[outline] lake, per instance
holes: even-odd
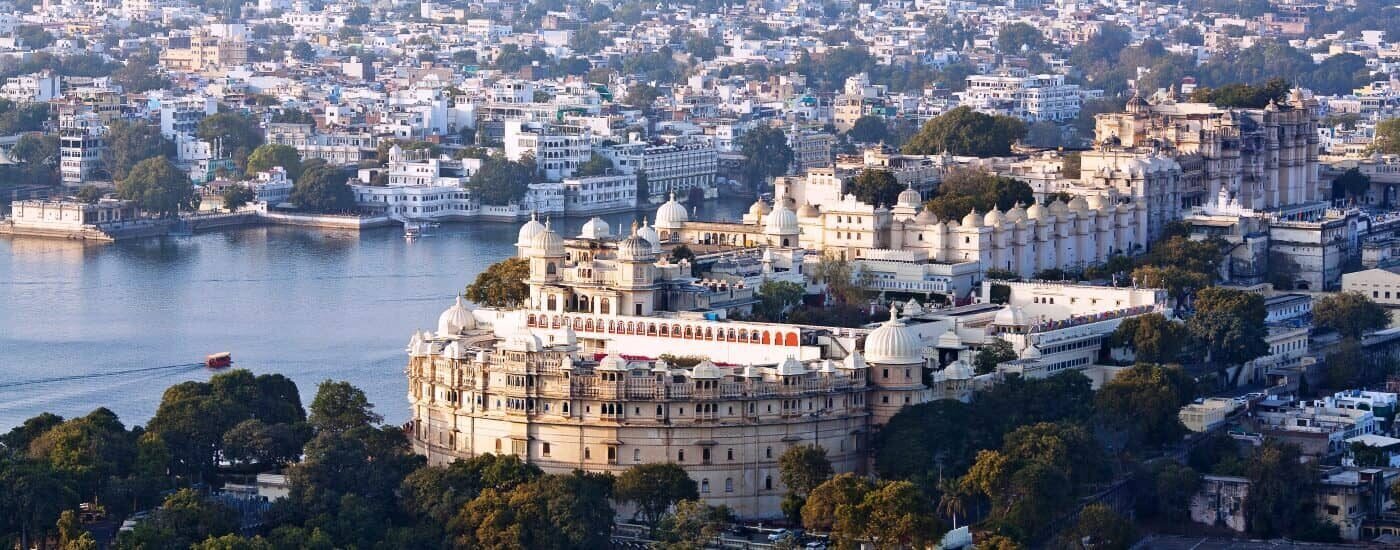
[[[154,412],[166,387],[185,380],[205,380],[212,374],[198,364],[211,352],[232,351],[236,366],[258,373],[280,372],[296,381],[307,404],[322,379],[346,380],[363,389],[388,423],[408,420],[404,348],[414,329],[434,329],[437,317],[475,276],[491,263],[513,255],[518,223],[443,224],[423,238],[407,243],[398,227],[352,232],[284,227],[257,227],[224,232],[97,245],[50,239],[0,238],[0,431],[4,431],[43,411],[74,417],[103,406],[115,411],[127,425],[144,424]],[[736,220],[748,206],[747,200],[721,200],[699,205],[699,219]],[[555,220],[565,237],[576,235],[586,218]],[[629,225],[640,213],[604,216],[615,227]]]

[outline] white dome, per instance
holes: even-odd
[[[923,362],[923,344],[915,331],[903,323],[897,316],[897,308],[891,307],[891,319],[867,335],[864,348],[864,356],[870,363],[885,364],[911,364]]]
[[[751,206],[748,211],[748,214],[752,216],[760,216],[765,215],[772,211],[772,208],[765,202],[761,199],[757,199]]]
[[[961,226],[966,227],[981,227],[982,219],[974,207],[968,214],[964,216],[961,222]]]
[[[609,225],[605,221],[598,217],[594,217],[583,225],[579,237],[586,239],[603,239],[612,235]]]
[[[798,216],[804,218],[811,218],[820,216],[820,209],[810,203],[805,203],[797,212]]]
[[[997,312],[994,318],[993,324],[1000,326],[1024,326],[1028,324],[1023,308],[1007,305]]]
[[[960,359],[948,365],[943,372],[944,378],[950,380],[967,380],[972,378],[976,375],[974,369],[964,361]]]
[[[994,207],[993,209],[986,214],[983,221],[985,225],[994,227],[1000,225],[1002,222],[1004,217],[1002,212],[998,209]]]
[[[670,230],[681,229],[688,220],[688,214],[683,206],[675,200],[675,194],[671,193],[669,200],[660,207],[657,212],[655,225],[657,228]]]
[[[917,301],[917,300],[911,297],[904,305],[904,317],[911,317],[923,314],[923,308]]]
[[[789,355],[779,366],[777,372],[778,376],[793,376],[805,374],[807,370],[798,360]]]
[[[635,234],[634,234],[619,242],[618,247],[617,258],[624,261],[641,260],[648,260],[653,259],[653,244]]]
[[[922,200],[921,195],[910,187],[903,191],[899,194],[896,202],[897,206],[913,208],[917,208],[921,204]]]
[[[1046,217],[1048,213],[1047,209],[1038,202],[1036,202],[1029,207],[1026,211],[1027,217],[1031,219],[1042,219]]]
[[[476,322],[474,317],[466,306],[462,298],[458,296],[454,304],[441,314],[438,321],[438,336],[455,335],[476,328]]]
[[[715,364],[708,360],[704,360],[695,366],[691,372],[691,378],[696,379],[718,379],[723,378],[724,374],[722,370],[718,368]]]
[[[1076,196],[1069,202],[1068,206],[1071,211],[1078,212],[1084,211],[1088,209],[1088,204],[1083,196]]]
[[[915,217],[914,221],[919,224],[928,225],[932,225],[939,222],[938,217],[930,209],[924,209]]]
[[[1087,204],[1090,209],[1097,210],[1102,210],[1106,203],[1105,198],[1101,195],[1092,195],[1087,200]]]
[[[530,247],[534,254],[548,256],[560,256],[564,255],[564,243],[562,237],[551,229],[548,223],[546,223],[544,230],[535,235],[531,240]]]
[[[529,247],[534,237],[545,230],[545,226],[537,221],[537,216],[532,212],[531,219],[521,226],[516,243],[516,247]]]
[[[623,358],[615,353],[606,356],[600,361],[597,370],[604,371],[623,371],[627,370],[627,361]]]
[[[1057,199],[1049,205],[1049,212],[1059,217],[1067,213],[1069,209],[1067,205],[1062,200]]]
[[[799,233],[799,228],[798,219],[796,213],[785,206],[780,204],[767,218],[765,222],[765,233],[771,235],[795,235]]]
[[[843,361],[842,368],[855,370],[868,368],[863,356],[860,351],[856,350],[849,354]]]
[[[953,326],[951,324],[948,330],[941,334],[937,340],[936,347],[946,349],[961,349],[964,347],[961,339],[957,334]]]
[[[651,250],[653,254],[658,254],[661,252],[660,239],[658,232],[652,227],[651,227],[644,218],[643,225],[637,230],[637,235],[647,241],[651,246]]]
[[[1018,202],[1012,209],[1006,212],[1005,219],[1010,222],[1017,222],[1024,221],[1027,216],[1027,212],[1023,205]]]

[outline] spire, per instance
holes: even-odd
[[[631,232],[630,234],[634,236],[638,234],[637,233],[639,226],[636,220],[634,219],[631,225]]]
[[[889,307],[890,311],[890,317],[889,322],[894,323],[898,321],[898,313],[897,306],[892,302]]]

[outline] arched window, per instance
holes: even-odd
[[[767,331],[763,331],[761,338],[761,343],[766,345],[771,343],[770,335]]]
[[[732,342],[736,340],[736,334],[735,330],[731,328],[727,332],[727,336],[726,340]]]
[[[794,347],[798,345],[798,337],[796,333],[788,333],[785,341],[785,345],[790,347]]]
[[[700,493],[710,493],[710,484],[708,478],[702,478],[700,485]]]
[[[573,323],[573,327],[575,331],[582,330],[584,326],[583,319],[579,318],[575,318]]]
[[[669,326],[664,324],[660,326],[660,336],[664,337],[668,337],[670,335]]]
[[[748,331],[745,329],[740,329],[738,332],[738,341],[742,343],[748,342]]]
[[[693,338],[692,327],[688,326],[686,326],[684,330],[684,338],[688,339],[692,339]]]
[[[714,340],[713,334],[711,329],[707,327],[704,332],[704,339],[707,340]]]
[[[585,330],[590,332],[594,330],[594,320],[592,319],[587,319],[585,325]]]
[[[556,275],[557,271],[556,264],[552,262],[548,262],[546,266],[546,275]]]
[[[725,493],[733,492],[733,478],[726,478],[725,483]]]

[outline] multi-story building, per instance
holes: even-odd
[[[150,110],[159,112],[161,132],[166,139],[174,140],[178,136],[192,136],[196,133],[199,123],[205,118],[216,113],[218,103],[213,97],[195,96],[173,97],[164,95],[150,98]]]
[[[160,54],[160,64],[166,68],[172,70],[199,72],[243,65],[248,63],[248,44],[241,36],[221,36],[202,29],[188,35],[170,37],[166,49]]]
[[[38,102],[46,102],[59,98],[61,94],[61,77],[49,69],[38,73],[13,77],[0,86],[0,96],[17,103]]]
[[[1047,74],[1028,76],[1002,75],[974,75],[966,78],[967,88],[962,94],[962,104],[981,111],[1015,117],[1029,122],[1046,121],[1058,122],[1071,120],[1078,117],[1081,104],[1081,91],[1078,85],[1065,83],[1064,76]]]
[[[794,127],[786,132],[788,144],[793,153],[793,159],[789,172],[796,174],[800,174],[812,169],[831,166],[833,158],[833,148],[836,138],[831,134],[817,130],[807,130]]]
[[[364,130],[342,130],[327,132],[317,132],[314,125],[308,124],[280,123],[270,123],[266,131],[266,139],[268,143],[287,145],[295,147],[303,160],[317,158],[337,166],[358,165],[361,161],[377,159],[380,137]]]
[[[521,120],[506,120],[505,125],[504,149],[507,159],[517,161],[528,155],[533,157],[541,173],[550,181],[558,181],[573,175],[578,166],[589,160],[592,154],[592,136],[589,128],[572,125],[548,122],[542,123],[527,123]]]
[[[97,113],[87,111],[61,115],[59,119],[60,160],[60,174],[65,185],[76,186],[92,179],[101,166],[102,156],[105,146],[103,137],[107,128]]]
[[[695,284],[687,265],[670,263],[662,257],[660,236],[647,226],[619,239],[601,221],[588,223],[576,239],[565,240],[546,225],[531,222],[522,228],[518,245],[530,264],[530,297],[520,310],[470,310],[460,300],[440,316],[437,331],[415,333],[409,345],[409,398],[413,406],[412,444],[434,464],[484,453],[515,455],[550,472],[589,471],[618,472],[638,463],[674,462],[698,482],[700,496],[710,503],[727,505],[743,517],[772,517],[786,491],[778,473],[778,458],[793,445],[821,445],[838,473],[864,469],[871,432],[905,406],[926,401],[932,395],[921,379],[925,362],[919,338],[897,317],[872,330],[827,330],[725,320],[725,310],[710,307],[706,289]],[[662,354],[686,354],[669,361]]]

